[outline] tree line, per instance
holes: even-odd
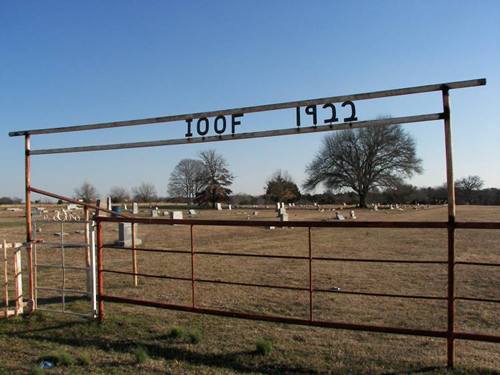
[[[193,205],[214,207],[217,202],[229,202],[243,204],[261,204],[273,202],[320,203],[341,203],[345,202],[365,207],[371,202],[386,203],[424,203],[431,204],[442,203],[447,200],[446,186],[432,187],[417,187],[404,182],[416,174],[422,173],[422,161],[417,157],[415,140],[399,125],[390,125],[338,131],[324,137],[320,148],[314,158],[305,168],[306,178],[301,189],[286,171],[279,170],[267,178],[264,188],[264,194],[257,196],[244,194],[232,195],[231,187],[234,177],[224,156],[213,150],[201,151],[196,159],[184,159],[178,162],[169,178],[166,198],[159,197],[153,184],[145,182],[131,189],[130,194],[126,188],[116,186],[110,189],[109,195],[114,202],[136,201],[141,202],[152,202],[164,199]],[[456,181],[457,204],[500,204],[500,189],[482,189],[483,183],[479,176],[469,176]],[[75,197],[87,201],[94,201],[98,196],[96,188],[86,181],[75,190]],[[326,191],[320,194],[311,193],[320,186]]]

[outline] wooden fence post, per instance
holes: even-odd
[[[2,246],[3,261],[4,279],[4,299],[5,319],[6,317],[7,319],[9,310],[8,309],[9,302],[8,287],[8,271],[7,250],[7,243],[4,239],[3,241]]]

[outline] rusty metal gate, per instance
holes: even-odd
[[[448,195],[448,220],[444,222],[342,222],[334,223],[312,222],[265,222],[261,221],[227,222],[208,220],[176,220],[156,219],[153,224],[171,224],[190,225],[192,241],[192,227],[206,225],[229,226],[302,226],[308,228],[309,240],[312,229],[322,227],[383,228],[417,228],[442,229],[447,231],[447,295],[438,297],[447,302],[447,329],[442,331],[428,330],[415,330],[369,325],[359,325],[318,320],[311,314],[314,294],[326,292],[315,288],[311,281],[300,291],[308,291],[310,296],[310,311],[308,319],[296,319],[273,316],[197,308],[195,295],[196,285],[200,283],[222,283],[222,281],[206,280],[195,277],[195,258],[199,253],[191,246],[191,264],[192,302],[190,306],[171,305],[141,300],[132,300],[106,294],[104,288],[104,274],[114,270],[104,268],[103,261],[102,223],[107,222],[123,222],[152,224],[151,220],[119,215],[113,218],[96,217],[99,289],[99,317],[104,317],[104,301],[131,303],[199,313],[249,319],[282,322],[313,326],[447,338],[447,365],[452,368],[454,363],[454,340],[459,339],[500,342],[500,336],[487,335],[458,331],[455,326],[455,301],[462,300],[499,303],[499,300],[487,300],[455,295],[455,265],[495,267],[499,264],[472,262],[457,262],[455,258],[455,231],[462,229],[500,229],[500,224],[492,222],[470,223],[456,221],[455,188],[453,169],[451,117],[449,90],[486,85],[486,79],[469,80],[346,95],[222,110],[103,123],[42,129],[25,130],[10,132],[9,136],[23,136],[25,140],[25,186],[27,251],[30,268],[29,283],[29,296],[32,303],[35,298],[33,270],[33,247],[36,243],[33,236],[31,220],[31,194],[36,193],[59,199],[61,196],[31,186],[30,157],[41,155],[151,147],[236,140],[289,135],[295,135],[399,124],[410,124],[441,120],[443,124],[446,159],[446,176]],[[184,138],[115,144],[108,144],[31,150],[31,135],[85,131],[142,125],[154,125],[184,120],[186,130]],[[359,101],[432,92],[441,93],[442,108],[440,112],[372,120],[358,121],[356,106]],[[297,120],[292,128],[238,133],[242,125],[244,114],[280,110],[293,109]],[[310,245],[309,256],[302,260],[309,263],[309,279],[312,275],[311,266],[315,260],[314,250]],[[318,106],[330,116],[322,124],[318,123]],[[429,298],[425,296],[386,295],[397,298]],[[338,118],[335,103],[340,103],[344,116]],[[87,208],[99,209],[95,205],[85,204]],[[283,286],[255,285],[259,287],[287,287]],[[345,261],[331,257],[328,261]],[[210,129],[214,131],[215,135],[207,135]],[[410,262],[399,258],[396,262]],[[355,294],[356,290],[347,292]],[[138,248],[132,251],[143,251]],[[311,125],[303,125],[310,121]],[[383,260],[373,259],[378,262]]]

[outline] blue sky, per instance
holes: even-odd
[[[34,1],[12,2],[0,0],[0,165],[1,173],[0,196],[23,196],[23,138],[8,138],[7,131],[129,119],[210,110],[486,77],[489,83],[484,87],[451,91],[456,177],[479,174],[489,187],[500,186],[500,1],[368,1],[364,2],[300,1],[90,1],[80,2]],[[265,179],[277,169],[288,170],[298,183],[303,183],[305,167],[318,151],[323,135],[317,134],[197,145],[33,157],[33,186],[63,194],[72,194],[74,188],[85,180],[92,182],[104,196],[113,185],[135,186],[144,181],[153,183],[160,194],[165,194],[168,178],[176,163],[183,158],[194,158],[202,149],[213,148],[225,156],[235,177],[234,192],[262,193]],[[33,137],[33,148],[123,142],[184,137],[185,125],[180,123]],[[410,125],[404,127],[416,138],[418,155],[423,159],[424,173],[412,179],[411,183],[422,186],[441,184],[445,180],[443,128],[441,122]],[[390,115],[416,114],[441,111],[439,93],[357,102],[358,119],[363,120]],[[294,127],[293,110],[245,115],[244,131]]]

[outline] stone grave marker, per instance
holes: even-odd
[[[118,226],[118,232],[119,238],[115,243],[116,245],[124,247],[131,247],[132,245],[132,223],[119,223]],[[135,246],[142,244],[142,240],[138,238],[138,224],[135,224],[135,232],[136,236],[135,241]]]
[[[183,218],[183,214],[182,211],[171,211],[170,216],[171,219],[180,220],[184,219]]]

